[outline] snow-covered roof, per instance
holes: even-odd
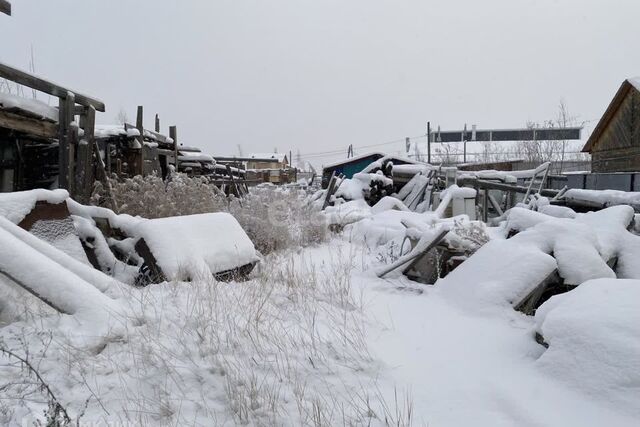
[[[59,114],[57,108],[50,106],[39,100],[20,97],[9,93],[0,93],[0,109],[12,112],[16,112],[29,115],[36,118],[48,120],[57,123]]]
[[[253,153],[249,155],[250,158],[259,159],[273,159],[277,161],[278,162],[282,163],[286,160],[286,155],[281,153]]]
[[[385,154],[381,152],[369,152],[364,154],[363,154],[345,159],[344,159],[327,164],[322,167],[327,168],[329,168],[356,161],[372,156],[377,156],[380,158],[385,156]]]

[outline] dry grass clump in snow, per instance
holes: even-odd
[[[324,216],[312,208],[304,191],[291,190],[273,187],[257,188],[251,188],[250,194],[241,199],[232,199],[228,210],[236,218],[259,251],[265,254],[278,250],[297,247],[304,247],[325,241],[327,237],[327,226]]]
[[[160,177],[153,175],[143,177],[139,175],[121,181],[116,179],[109,179],[110,192],[98,181],[92,197],[92,203],[101,206],[111,208],[115,205],[117,213],[125,213],[134,216],[138,215],[145,218],[160,218],[220,211],[225,209],[226,201],[204,177],[189,177],[185,174],[179,173],[172,173],[169,179],[165,181]]]
[[[386,403],[377,388],[378,366],[368,352],[365,337],[365,319],[361,295],[354,292],[351,282],[352,254],[337,251],[333,254],[316,250],[314,257],[299,253],[275,254],[267,257],[251,281],[239,283],[223,283],[212,280],[188,283],[166,283],[141,289],[129,288],[126,299],[129,303],[128,331],[123,340],[113,340],[91,351],[70,346],[60,331],[49,324],[50,320],[10,325],[4,332],[7,347],[28,355],[45,378],[54,385],[54,391],[72,418],[84,411],[82,422],[116,422],[140,425],[214,425],[230,423],[257,425],[410,425],[412,403],[402,398]],[[41,413],[46,404],[36,391],[15,387],[23,378],[18,370],[0,367],[0,378],[11,384],[3,390],[20,400],[23,409],[15,413]],[[52,330],[53,339],[43,340],[45,330]],[[14,333],[23,338],[12,339]]]

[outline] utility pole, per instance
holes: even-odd
[[[430,123],[428,120],[427,125],[427,163],[431,164],[431,132]]]

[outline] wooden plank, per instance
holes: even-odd
[[[322,210],[329,206],[331,197],[335,191],[336,178],[335,169],[332,173],[327,190],[326,196],[323,205]]]
[[[381,278],[400,267],[406,266],[403,270],[403,274],[409,271],[421,256],[425,254],[443,240],[449,231],[445,228],[441,228],[429,241],[422,242],[423,236],[416,246],[410,253],[403,256],[390,265],[376,272],[376,275]]]
[[[11,4],[6,0],[0,0],[0,13],[4,13],[10,16],[11,16]]]
[[[512,184],[483,180],[475,178],[458,178],[458,186],[467,186],[479,189],[493,189],[507,191],[512,191],[518,193],[525,194],[527,191],[527,187],[520,186]],[[540,192],[541,195],[547,197],[555,197],[559,191],[551,189],[542,189]]]
[[[75,92],[29,73],[7,65],[0,62],[0,77],[10,80],[17,83],[60,98],[65,98],[68,92],[74,92],[76,103],[86,106],[93,105],[97,111],[105,112],[105,104],[100,100]]]
[[[502,216],[504,213],[502,209],[497,201],[494,197],[494,196],[489,193],[488,194],[488,190],[485,190],[487,193],[489,201],[492,206],[498,215],[498,216]]]
[[[26,117],[13,113],[4,111],[0,111],[0,127],[43,138],[56,138],[58,134],[58,128],[57,124],[50,122]]]

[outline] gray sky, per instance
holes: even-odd
[[[81,0],[12,0],[13,17],[0,16],[0,61],[27,69],[32,44],[37,72],[62,84],[105,100],[108,110],[97,119],[102,123],[114,122],[120,108],[125,109],[133,122],[137,104],[145,105],[145,124],[151,129],[155,112],[159,113],[164,127],[176,123],[182,143],[199,146],[214,155],[237,154],[239,143],[244,153],[291,150],[320,165],[343,157],[350,142],[357,148],[425,133],[426,120],[445,129],[476,123],[479,128],[520,127],[528,120],[539,121],[555,117],[560,99],[564,99],[571,113],[581,120],[599,119],[622,79],[640,74],[640,57],[638,53],[640,0],[468,0],[464,1],[390,0]],[[340,149],[341,153],[315,154]],[[596,124],[588,122],[588,132]]]

